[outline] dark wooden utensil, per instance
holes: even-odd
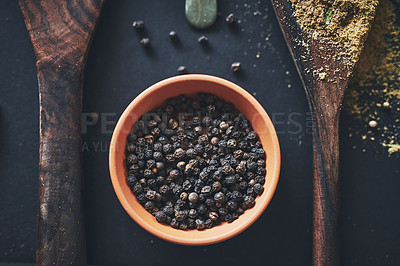
[[[314,186],[313,207],[313,265],[339,265],[339,259],[337,233],[338,229],[338,209],[339,187],[338,175],[339,171],[339,146],[338,129],[340,108],[347,85],[355,64],[347,64],[338,56],[346,49],[342,45],[323,38],[312,37],[311,33],[302,30],[296,20],[290,3],[285,0],[272,0],[273,7],[304,86],[313,118],[313,134]],[[318,74],[319,70],[325,71]]]
[[[100,12],[104,0],[20,0],[19,2],[33,46],[36,58],[38,77],[40,109],[39,192],[37,246],[37,265],[86,265],[85,239],[82,207],[81,126],[82,92],[83,73],[89,46]]]

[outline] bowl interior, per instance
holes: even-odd
[[[216,243],[227,239],[243,231],[255,221],[263,212],[272,198],[278,181],[280,168],[280,153],[278,139],[273,124],[260,104],[248,93],[237,85],[223,79],[205,75],[185,75],[167,79],[152,86],[140,94],[126,109],[120,118],[114,131],[110,147],[110,172],[114,189],[121,203],[127,212],[138,224],[151,233],[166,240],[176,243],[190,245],[200,245]],[[251,123],[254,129],[258,133],[267,157],[266,162],[266,180],[263,194],[256,198],[256,203],[254,207],[245,211],[238,219],[231,223],[224,223],[202,231],[194,230],[182,231],[157,222],[153,216],[142,207],[129,187],[126,182],[127,173],[124,148],[126,144],[126,139],[133,125],[141,115],[163,105],[168,98],[184,94],[192,96],[200,92],[211,93],[234,105]]]

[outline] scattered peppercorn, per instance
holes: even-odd
[[[247,119],[230,103],[225,102],[211,94],[199,93],[194,99],[183,95],[167,100],[167,106],[150,111],[151,115],[143,116],[136,122],[128,136],[125,150],[126,154],[126,165],[128,172],[126,181],[140,204],[154,216],[157,221],[181,230],[202,230],[210,228],[223,222],[232,222],[240,216],[245,210],[254,206],[256,197],[264,192],[266,156],[258,136]],[[180,118],[178,113],[196,113],[193,117]]]
[[[173,41],[177,41],[178,40],[178,36],[176,32],[174,31],[170,31],[169,34],[170,39]]]
[[[235,18],[233,13],[231,13],[225,18],[227,19],[225,19],[228,24],[233,24],[235,22]]]
[[[232,62],[231,68],[232,72],[237,72],[241,70],[241,63],[239,62],[234,62],[233,64]]]
[[[201,44],[206,44],[208,42],[208,38],[205,36],[201,36],[200,38],[199,36],[198,42]]]
[[[149,47],[150,45],[150,39],[148,38],[142,38],[140,42],[143,47]]]
[[[144,22],[140,20],[136,21],[134,21],[132,25],[136,30],[140,30],[144,29]]]
[[[188,200],[193,203],[197,202],[198,198],[198,194],[194,192],[193,192],[189,194]]]
[[[186,74],[187,73],[187,69],[186,66],[179,66],[177,71],[179,75],[180,74]]]

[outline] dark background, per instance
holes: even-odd
[[[133,1],[113,0],[105,3],[86,65],[83,99],[84,119],[94,112],[99,115],[98,123],[83,128],[83,155],[85,186],[86,239],[89,264],[117,265],[122,264],[161,265],[182,264],[241,265],[311,265],[312,197],[312,156],[309,114],[305,94],[269,1],[219,1],[220,16],[212,27],[204,31],[196,31],[186,21],[184,14],[184,1]],[[205,73],[225,78],[238,84],[253,94],[274,121],[280,141],[282,153],[282,169],[276,193],[265,213],[248,229],[232,239],[211,246],[189,247],[168,243],[153,236],[137,225],[125,212],[114,193],[108,173],[108,147],[114,125],[119,116],[136,95],[155,82],[174,75],[179,65],[185,65],[190,73]],[[38,97],[34,53],[16,0],[1,0],[0,5],[0,222],[0,262],[34,262],[37,198],[38,154]],[[399,157],[377,152],[376,143],[367,144],[366,152],[361,151],[359,138],[348,138],[348,128],[354,126],[354,120],[343,112],[340,123],[340,167],[341,189],[340,240],[341,261],[343,265],[400,265],[400,194]],[[135,19],[144,19],[146,30],[144,34],[151,39],[152,48],[146,51],[139,45],[140,35],[130,26]],[[232,11],[242,22],[230,28],[223,20]],[[242,62],[243,71],[237,75],[231,74],[230,65],[235,61]],[[180,42],[174,45],[167,37],[170,30],[178,32]],[[210,39],[207,47],[200,46],[196,39],[204,34]]]

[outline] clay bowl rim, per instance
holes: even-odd
[[[273,123],[264,109],[258,101],[249,93],[239,86],[227,80],[215,76],[200,74],[188,74],[186,75],[171,77],[158,82],[148,88],[142,92],[129,104],[120,117],[114,129],[110,145],[109,160],[109,165],[110,175],[114,190],[121,204],[130,217],[143,228],[150,233],[160,238],[177,244],[194,246],[214,244],[232,238],[245,230],[258,219],[268,206],[275,192],[279,178],[281,159],[279,141]],[[118,171],[118,161],[117,157],[118,149],[118,141],[122,141],[124,148],[126,143],[127,132],[123,129],[124,120],[128,119],[134,111],[136,106],[156,91],[164,88],[168,85],[184,81],[203,81],[215,83],[235,92],[246,99],[247,101],[265,121],[265,128],[270,136],[268,144],[272,146],[273,154],[267,153],[267,164],[273,157],[272,170],[268,170],[268,163],[267,166],[267,175],[270,175],[271,181],[267,191],[265,183],[263,194],[267,194],[262,201],[256,201],[256,206],[258,203],[258,211],[253,211],[251,215],[245,220],[240,216],[235,222],[228,224],[224,223],[215,227],[231,226],[229,230],[223,230],[218,234],[199,239],[179,236],[176,235],[177,231],[182,231],[165,225],[170,233],[166,233],[155,228],[152,224],[156,223],[160,225],[155,219],[151,222],[147,221],[136,212],[133,205],[144,209],[137,201],[133,193],[130,190],[130,196],[125,196],[127,185],[119,180],[126,180],[126,168],[123,172],[124,177],[119,177],[122,171]],[[190,237],[205,231],[188,230]],[[233,224],[242,218],[241,222],[236,224],[239,226],[232,227]],[[228,100],[235,105],[235,99]],[[267,143],[262,142],[263,146]],[[202,91],[195,91],[197,93]],[[133,200],[135,203],[131,204]]]

